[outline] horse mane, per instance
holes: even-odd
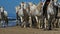
[[[42,6],[40,2],[39,3],[37,6],[37,8],[40,12]]]
[[[20,7],[19,5],[15,7],[16,13],[19,11]]]

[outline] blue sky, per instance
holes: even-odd
[[[22,1],[25,2],[32,2],[37,4],[41,1],[39,0],[0,0],[0,6],[4,6],[4,8],[8,13],[8,17],[16,18],[15,6],[19,5]],[[59,0],[59,1],[60,1],[60,0]]]

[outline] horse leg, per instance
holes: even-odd
[[[45,25],[45,30],[47,27],[46,18],[44,19]]]
[[[0,18],[0,22],[1,24],[1,20]]]
[[[35,16],[32,16],[33,22],[32,22],[35,28],[36,26],[37,28],[37,22]]]
[[[43,24],[43,20],[41,16],[37,19],[39,19],[40,27],[40,28],[44,27],[42,26]],[[40,19],[40,17],[41,17],[41,18]]]
[[[56,28],[59,28],[59,22],[58,24],[59,20],[60,19],[57,19]]]
[[[41,21],[43,20],[40,19],[40,15],[38,18],[38,24],[39,28],[42,28],[42,25]]]
[[[34,26],[33,16],[31,16],[32,26]]]
[[[53,29],[51,28],[52,22],[51,24],[52,19],[51,15],[48,20],[48,30],[49,30]]]
[[[21,26],[23,27],[24,26],[23,17],[19,17],[21,18]]]
[[[28,21],[29,21],[27,16],[25,16],[24,19],[24,28],[28,26]]]
[[[41,21],[43,20],[40,19],[40,15],[38,18],[38,24],[37,24],[39,29],[42,28],[42,24]]]
[[[44,25],[44,19],[45,17],[43,15],[43,19],[41,20],[43,20],[42,24],[42,28],[44,28],[45,23]]]
[[[48,27],[49,27],[49,23],[50,15],[48,13],[47,17],[48,21],[47,19],[48,23]]]
[[[32,26],[31,15],[29,18],[29,23],[30,25],[28,26],[32,27]]]
[[[59,18],[59,24],[58,22],[59,25],[59,29],[60,27],[60,20]]]
[[[17,13],[17,15],[16,19],[17,17],[16,22],[17,27],[19,22],[19,17]]]
[[[8,21],[6,19],[5,22],[6,26],[8,26]]]
[[[55,17],[53,21],[52,19],[52,27],[55,28],[57,24],[57,19]]]
[[[8,27],[8,17],[6,21],[7,25]]]
[[[8,25],[8,18],[6,17],[4,17],[4,22],[7,27]]]
[[[26,26],[26,22],[24,20],[23,25],[24,23],[23,27],[25,28]]]
[[[43,25],[41,16],[39,16],[38,19],[38,24],[37,24],[39,28],[42,28],[42,24]]]
[[[28,27],[29,27],[29,17],[30,16],[26,15],[25,22],[25,26]]]
[[[1,18],[0,21],[0,28],[2,24],[1,23]]]
[[[23,16],[21,20],[22,22],[22,27],[26,28],[24,27],[26,27],[26,23],[27,23],[26,17]]]
[[[21,21],[22,24],[23,21],[23,17],[20,17]]]
[[[6,18],[2,17],[2,24],[4,28],[5,26],[5,19]]]
[[[55,26],[54,23],[55,25],[56,20],[57,19],[53,18],[52,23],[52,28],[56,27]]]
[[[39,17],[35,16],[37,24],[37,28],[40,28],[40,24],[38,22],[38,18]]]

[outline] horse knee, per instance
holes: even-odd
[[[45,17],[44,22],[45,22],[44,25],[45,23],[45,28],[47,28],[47,21]]]
[[[38,18],[39,17],[35,16],[37,22],[38,22]]]
[[[23,18],[21,16],[21,22],[23,22]]]

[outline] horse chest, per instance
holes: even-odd
[[[25,17],[26,16],[28,15],[26,9],[23,9],[23,13]]]

